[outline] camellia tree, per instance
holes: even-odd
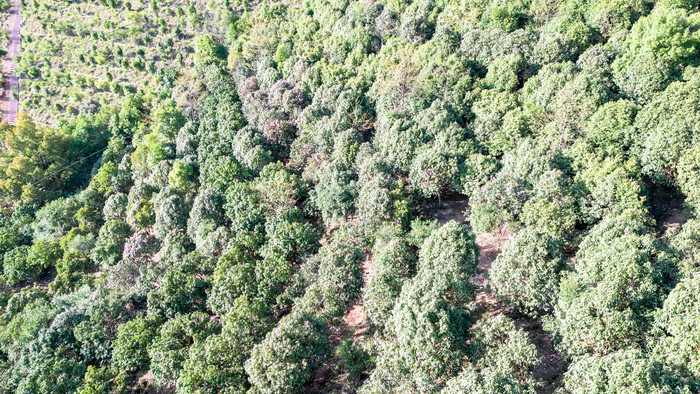
[[[573,265],[574,270],[564,275],[561,281],[553,316],[548,329],[552,330],[559,342],[559,347],[566,356],[575,356],[591,353],[605,355],[628,346],[640,343],[651,324],[651,311],[660,304],[664,290],[664,284],[673,262],[670,255],[663,250],[643,222],[627,213],[616,216],[607,217],[595,226],[581,243]]]
[[[294,312],[282,318],[275,328],[271,331],[261,343],[253,348],[251,356],[245,363],[245,369],[253,388],[264,392],[281,393],[300,391],[305,383],[311,378],[312,370],[321,364],[329,352],[329,343],[325,325],[321,319],[306,313]]]
[[[471,392],[500,392],[535,393],[538,385],[533,376],[532,371],[541,361],[537,354],[537,350],[522,329],[517,329],[512,321],[503,314],[492,317],[486,317],[479,321],[474,336],[472,345],[476,368],[470,365],[466,366],[458,375],[448,380],[441,393],[452,394]]]
[[[506,245],[504,249],[498,256],[493,263],[489,273],[490,284],[494,291],[494,295],[514,307],[516,311],[535,317],[550,312],[556,301],[556,294],[559,284],[560,273],[564,267],[564,259],[562,253],[562,240],[556,237],[532,228],[525,228],[517,233]]]
[[[421,247],[417,274],[404,285],[394,305],[391,316],[386,324],[386,342],[382,343],[383,352],[377,362],[377,367],[362,388],[362,392],[417,390],[434,390],[440,386],[438,382],[459,372],[462,366],[471,312],[468,306],[473,295],[469,280],[475,273],[478,253],[474,241],[474,237],[467,227],[451,221],[431,233]]]

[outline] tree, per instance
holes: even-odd
[[[478,253],[474,243],[474,236],[467,228],[452,221],[435,230],[424,242],[420,252],[417,274],[403,286],[386,325],[387,341],[382,345],[383,351],[377,361],[377,367],[363,387],[367,392],[402,390],[423,391],[434,390],[439,387],[439,382],[456,374],[462,366],[471,315],[468,305],[474,292],[468,282],[476,268]]]
[[[131,232],[130,227],[124,222],[120,220],[108,220],[100,229],[95,245],[91,253],[91,258],[97,262],[102,267],[109,267],[115,265],[121,258],[124,252],[123,248],[127,239]]]
[[[656,341],[654,347],[654,354],[693,387],[697,388],[700,384],[700,358],[695,350],[700,343],[697,335],[700,318],[700,299],[698,291],[700,287],[700,273],[696,272],[681,280],[669,294],[655,320],[656,334]]]
[[[256,234],[261,232],[263,228],[265,215],[263,207],[260,204],[260,197],[258,193],[252,189],[250,184],[242,182],[235,182],[230,186],[226,192],[226,202],[223,207],[226,215],[230,222],[229,228],[233,236],[243,233],[252,234]]]
[[[207,301],[209,308],[214,312],[218,314],[224,314],[230,311],[238,297],[244,297],[247,299],[254,299],[258,295],[257,291],[256,266],[258,261],[249,251],[236,248],[225,254],[219,259],[212,280],[212,288]]]
[[[698,108],[700,108],[700,95],[697,90],[700,85],[700,79],[696,77],[687,82],[674,82],[640,111],[635,123],[636,131],[634,150],[643,167],[644,173],[659,181],[669,184],[673,182],[678,170],[678,163],[684,151],[692,146],[698,133]]]
[[[150,359],[150,366],[154,376],[156,384],[161,385],[176,380],[189,353],[189,349],[192,344],[202,341],[210,335],[215,333],[215,325],[210,321],[209,316],[201,312],[194,312],[189,314],[180,314],[165,322],[160,328],[158,333],[148,347],[148,355]]]
[[[556,237],[531,228],[525,228],[517,233],[506,245],[504,249],[495,260],[489,272],[490,283],[494,290],[494,295],[514,307],[516,311],[535,317],[549,312],[556,302],[556,293],[559,283],[560,272],[564,267],[564,259],[562,255],[562,240]]]
[[[261,195],[261,199],[270,212],[280,209],[294,206],[297,201],[304,193],[304,189],[299,177],[280,162],[270,164],[263,168],[258,178],[254,187]]]
[[[502,314],[494,317],[487,317],[478,322],[477,328],[474,334],[473,347],[474,358],[478,369],[468,366],[458,375],[448,381],[441,392],[446,394],[470,392],[496,392],[535,393],[538,386],[532,375],[532,369],[541,362],[537,354],[537,350],[522,329],[517,329],[511,320]]]
[[[187,256],[182,263],[166,271],[158,288],[150,291],[147,296],[148,310],[149,314],[153,314],[170,319],[179,314],[185,314],[196,311],[203,311],[206,305],[207,291],[211,286],[210,282],[202,277],[201,271],[204,267],[198,266],[195,258]]]
[[[458,167],[456,158],[438,152],[436,146],[428,146],[418,150],[416,156],[411,165],[410,174],[409,178],[413,189],[418,195],[426,198],[437,197],[439,198],[442,193],[455,183],[455,178],[457,175]]]
[[[399,235],[386,240],[376,240],[372,255],[372,272],[367,283],[362,297],[364,306],[368,316],[376,326],[380,328],[384,327],[390,316],[395,302],[401,291],[403,285],[410,277],[415,268],[417,257],[408,242]]]
[[[697,253],[700,251],[700,220],[693,218],[683,225],[682,230],[671,239],[671,246],[679,253],[681,261],[681,276],[687,276],[692,275],[695,270],[700,266],[700,254]]]
[[[590,353],[605,355],[640,342],[651,324],[650,317],[651,311],[660,304],[664,289],[663,285],[670,271],[671,257],[661,249],[648,229],[633,216],[623,215],[608,217],[596,225],[581,243],[573,265],[574,270],[564,275],[561,281],[552,320],[548,329],[553,331],[560,342],[559,347],[565,355],[574,356]]]
[[[234,343],[230,342],[224,334],[213,334],[198,342],[194,343],[191,347],[189,356],[183,365],[177,381],[176,391],[180,393],[217,393],[227,389],[233,392],[244,392],[249,385],[243,365],[245,360]]]
[[[225,227],[226,219],[224,208],[225,199],[222,194],[212,189],[202,189],[199,194],[195,197],[187,224],[187,233],[202,254],[212,256],[218,255],[224,247],[225,239],[221,239],[221,237],[229,238],[228,231]]]
[[[302,269],[307,272],[309,285],[302,300],[296,301],[300,306],[310,313],[329,320],[342,316],[350,305],[350,302],[358,296],[362,282],[362,273],[360,262],[362,257],[361,250],[352,244],[352,239],[344,233],[336,234],[334,241],[321,247],[318,253],[307,261]]]
[[[310,196],[314,204],[321,214],[325,222],[329,223],[337,220],[354,211],[354,200],[357,193],[355,180],[352,172],[339,163],[333,162],[327,164],[322,168],[318,183],[310,192]]]
[[[190,349],[189,357],[183,365],[183,369],[178,379],[177,388],[178,392],[187,392],[196,391],[206,393],[215,393],[221,390],[243,391],[250,386],[244,365],[255,345],[260,342],[275,324],[271,309],[265,302],[238,298],[230,312],[222,317],[222,333],[208,336],[205,341],[195,342]]]
[[[687,12],[680,9],[660,6],[653,9],[650,15],[641,18],[638,22],[634,24],[623,46],[623,51],[613,64],[613,75],[618,86],[630,97],[643,104],[650,103],[654,93],[663,91],[669,83],[679,79],[683,66],[693,62],[693,57],[699,43],[697,38],[693,33],[697,28],[697,20],[688,17]]]
[[[523,57],[515,53],[498,58],[489,65],[487,74],[485,78],[485,85],[490,88],[505,91],[513,91],[520,87],[522,75],[525,66]]]
[[[519,144],[518,148],[505,155],[502,161],[502,167],[499,172],[473,193],[470,199],[470,222],[476,232],[481,233],[490,231],[504,224],[518,224],[523,207],[533,196],[533,187],[548,171],[556,169],[553,157],[554,153],[540,141],[525,139]],[[546,187],[542,192],[550,192]],[[543,185],[548,186],[549,181]]]
[[[685,151],[680,158],[677,167],[678,176],[677,183],[681,190],[686,196],[685,202],[695,211],[699,213],[700,207],[700,165],[698,159],[700,159],[700,144]]]
[[[282,318],[275,328],[270,332],[262,342],[254,347],[250,357],[245,363],[245,369],[253,388],[260,391],[280,394],[285,393],[299,392],[310,378],[313,370],[320,365],[330,352],[328,338],[324,322],[313,315],[301,312],[294,312]]]
[[[158,330],[161,322],[156,316],[140,316],[119,326],[117,336],[113,344],[112,364],[117,368],[132,372],[149,363],[150,359],[148,348],[151,343],[158,334]]]
[[[652,359],[646,357],[640,349],[630,348],[617,351],[604,356],[598,355],[587,355],[576,359],[564,375],[563,386],[567,392],[578,393],[604,392],[609,393],[646,393],[681,392],[688,390],[688,386],[683,387],[684,383],[670,372],[663,370],[661,366]]]
[[[0,161],[3,170],[0,185],[4,195],[12,201],[23,201],[28,203],[43,202],[57,195],[64,189],[64,185],[70,185],[69,180],[74,173],[72,169],[63,169],[69,162],[71,152],[69,147],[70,137],[61,132],[43,128],[35,124],[23,111],[18,117],[16,127],[5,127],[4,143],[5,147]]]

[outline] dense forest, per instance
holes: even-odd
[[[700,8],[698,0],[24,0],[22,52],[17,60],[22,110],[15,125],[0,125],[0,393],[588,393],[696,393],[700,391]]]

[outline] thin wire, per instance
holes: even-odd
[[[91,154],[72,163],[50,174],[49,174],[38,180],[30,182],[33,186],[37,186],[36,183],[42,182],[42,181],[54,176],[60,172],[77,164],[95,155],[104,151],[110,147],[108,146],[106,147],[101,149]]]

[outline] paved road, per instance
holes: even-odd
[[[13,125],[16,124],[16,118],[19,108],[19,104],[16,99],[19,89],[19,82],[18,78],[15,74],[16,63],[14,61],[14,57],[20,53],[20,35],[21,17],[19,13],[20,5],[21,0],[12,0],[12,5],[10,11],[10,17],[12,20],[10,30],[9,32],[11,40],[9,51],[10,60],[11,58],[9,77],[9,85],[10,93],[8,109],[8,123]]]

